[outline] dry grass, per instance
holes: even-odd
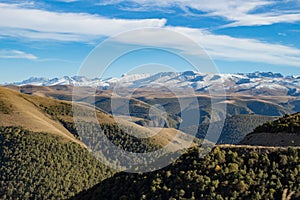
[[[0,101],[5,102],[11,106],[13,111],[9,114],[0,114],[0,126],[20,126],[28,130],[36,132],[45,132],[57,135],[62,137],[63,139],[81,144],[81,142],[75,139],[74,136],[57,121],[53,120],[50,116],[37,107],[37,104],[44,102],[51,102],[52,100],[47,98],[37,97],[21,94],[6,88],[0,87]]]
[[[6,88],[0,87],[0,101],[5,102],[13,108],[13,112],[9,114],[0,114],[0,126],[20,126],[28,130],[36,132],[46,132],[60,136],[67,141],[72,141],[81,144],[59,121],[55,119],[39,106],[42,105],[48,107],[55,106],[59,106],[63,103],[71,106],[71,102],[65,101],[61,101],[43,97],[40,94],[39,96],[22,94],[16,91]],[[133,127],[139,135],[136,137],[150,138],[156,144],[160,146],[166,146],[171,151],[189,147],[195,145],[194,143],[190,144],[188,141],[192,140],[189,135],[172,128],[152,128],[140,126],[133,122],[128,121],[124,117],[115,119],[110,115],[97,110],[96,115],[100,124],[114,124],[118,123],[121,127]],[[59,115],[58,117],[68,122],[73,122],[73,117],[68,115]],[[37,93],[40,86],[31,88],[34,93]],[[94,109],[87,105],[81,105],[86,109]],[[89,121],[88,117],[85,117],[84,121]],[[49,87],[48,89],[44,89],[41,91],[49,91]]]

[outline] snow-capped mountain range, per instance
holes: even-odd
[[[103,89],[110,89],[118,84],[124,87],[132,88],[153,87],[156,85],[163,85],[167,87],[188,88],[192,88],[196,91],[201,92],[207,92],[218,85],[223,84],[226,92],[256,95],[262,94],[263,95],[279,95],[300,96],[300,76],[284,76],[278,73],[266,72],[259,72],[239,74],[212,74],[189,71],[184,72],[163,72],[155,74],[138,74],[124,75],[119,78],[113,78],[103,79],[97,78],[91,79],[80,76],[56,78],[51,79],[43,78],[37,78],[33,77],[21,82],[10,83],[19,86],[29,85],[44,86],[62,85],[85,86],[95,87]]]

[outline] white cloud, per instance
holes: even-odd
[[[53,12],[35,9],[30,9],[21,7],[15,4],[0,4],[0,25],[1,31],[0,35],[9,35],[16,36],[20,35],[24,37],[39,39],[50,39],[66,41],[84,40],[84,37],[88,36],[87,41],[92,37],[107,36],[113,35],[125,31],[138,28],[147,27],[162,27],[166,23],[166,19],[147,19],[137,20],[115,19],[111,19],[99,16],[100,15],[94,15],[82,13],[65,13]]]
[[[166,29],[183,34],[201,46],[213,59],[222,60],[238,61],[257,62],[272,64],[276,64],[294,66],[300,67],[300,49],[299,49],[278,44],[272,44],[253,39],[241,38],[236,38],[224,35],[216,35],[201,29],[197,29],[181,27],[166,27]],[[186,43],[186,40],[182,37],[177,37],[176,34],[171,33],[167,33],[164,31],[154,31],[150,29],[149,31],[145,30],[142,32],[135,34],[127,34],[118,38],[118,42],[141,45],[147,45],[157,47],[178,49],[189,55],[198,54],[202,54],[201,49],[195,45]],[[143,37],[147,35],[147,40]],[[168,40],[163,39],[168,37]]]
[[[240,0],[193,0],[149,0],[107,0],[102,3],[104,5],[111,4],[115,4],[123,2],[132,2],[136,4],[131,8],[136,9],[137,5],[138,5],[140,9],[144,11],[148,9],[166,8],[177,7],[181,8],[189,13],[192,12],[187,9],[190,8],[200,11],[205,12],[205,16],[214,16],[221,17],[230,22],[230,23],[223,27],[244,26],[250,26],[267,25],[284,22],[291,23],[298,21],[300,21],[299,9],[293,7],[288,10],[281,9],[283,10],[266,11],[266,9],[261,9],[260,12],[253,12],[260,8],[264,8],[267,6],[273,6],[285,2],[270,0],[252,0],[248,1]]]
[[[80,1],[78,0],[55,0],[61,2],[70,3]]]
[[[222,27],[228,27],[247,26],[252,26],[265,25],[269,25],[277,23],[282,23],[286,22],[293,23],[299,21],[300,21],[300,14],[296,13],[292,14],[276,13],[266,13],[262,14],[255,14],[249,15],[251,14],[246,14],[239,16],[234,16],[228,19],[231,19],[235,21],[226,25]]]
[[[9,37],[22,38],[34,40],[49,40],[67,42],[91,42],[91,41],[100,37],[100,35],[90,35],[74,33],[68,32],[70,33],[50,32],[45,32],[37,31],[29,29],[9,28],[0,28],[0,35],[3,37]]]
[[[22,59],[35,60],[38,58],[35,55],[23,52],[24,51],[14,50],[0,50],[0,58],[11,59]]]
[[[248,61],[295,66],[300,66],[300,49],[277,44],[272,44],[253,39],[241,38],[236,38],[224,35],[216,35],[206,30],[181,27],[165,27],[166,19],[150,19],[136,20],[114,19],[105,18],[98,15],[94,15],[81,13],[65,13],[53,12],[35,9],[23,8],[18,5],[4,4],[0,4],[0,37],[13,37],[29,39],[46,40],[86,42],[91,42],[91,40],[101,37],[111,36],[121,32],[139,28],[152,27],[159,27],[182,33],[189,37],[205,48],[209,55],[214,59],[240,61]],[[131,35],[122,39],[118,42],[137,44],[165,45],[167,47],[173,47],[192,55],[197,47],[192,47],[188,46],[182,41],[178,41],[168,35],[162,35],[154,33],[151,40],[145,41],[143,35]],[[236,1],[229,1],[221,0],[213,5],[210,1],[202,1],[208,4],[195,3],[199,1],[192,0],[188,3],[206,11],[223,12],[232,7],[240,13],[248,12],[260,5],[265,5],[269,2],[263,1],[257,1],[238,5]],[[2,51],[1,58],[7,57],[14,58],[11,56],[21,57],[29,59],[37,59],[34,55],[23,53],[25,52],[10,52],[11,54]],[[168,6],[171,2],[171,0],[162,1],[150,0],[154,4]],[[183,0],[173,0],[174,3],[183,2]],[[269,23],[267,19],[264,23]],[[285,13],[287,16],[291,13]],[[246,24],[251,22],[242,22]],[[146,30],[143,34],[147,34]]]

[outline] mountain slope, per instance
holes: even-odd
[[[267,121],[283,115],[287,113],[297,112],[300,107],[300,101],[295,97],[282,96],[274,98],[275,97],[262,96],[258,97],[250,96],[231,95],[220,100],[219,104],[226,104],[226,113],[219,112],[227,116],[223,130],[220,138],[219,143],[237,144],[248,133],[252,132],[255,127]],[[122,98],[114,98],[114,104],[116,108],[113,114],[118,115],[119,120],[124,119],[122,124],[134,127],[142,130],[138,132],[153,134],[151,128],[159,127],[176,128],[181,121],[181,110],[179,102],[185,102],[186,96],[175,96],[167,91],[156,91],[144,89],[134,91],[130,99]],[[208,95],[197,95],[199,106],[193,105],[187,107],[192,113],[195,109],[200,110],[200,126],[197,131],[197,125],[188,127],[182,127],[184,132],[194,135],[196,132],[199,138],[204,138],[207,130],[209,121],[211,114],[211,97]],[[37,95],[68,100],[72,100],[72,86],[57,85],[49,87],[41,86],[28,86],[16,87],[10,86],[12,89],[33,95]],[[101,110],[111,114],[111,91],[107,90],[97,90],[95,97],[90,103],[97,106]],[[168,112],[166,124],[162,118],[149,118],[149,109],[157,105],[161,105],[154,108],[159,112]],[[128,122],[128,116],[123,116],[125,103],[129,103],[129,110],[132,122]],[[115,123],[111,118],[98,116],[100,123],[108,120],[108,124]],[[65,118],[62,121],[72,122],[72,115],[67,119],[65,115],[58,118]],[[156,140],[155,143],[160,142],[159,146],[164,144],[161,136],[160,140]],[[86,86],[85,90],[91,89]],[[155,137],[159,138],[160,133]],[[68,110],[71,110],[71,106],[69,106]],[[163,131],[168,129],[161,129]]]
[[[0,199],[66,199],[74,195],[84,189],[86,189],[98,183],[102,180],[112,175],[114,172],[94,158],[81,142],[66,128],[60,119],[67,118],[64,107],[72,104],[47,98],[22,94],[9,89],[0,87],[0,188]],[[56,113],[56,118],[53,113]]]
[[[270,146],[300,146],[300,113],[290,115],[286,115],[272,122],[269,121],[259,126],[251,133],[246,136],[241,142],[241,144],[255,145]]]
[[[226,118],[223,128],[218,141],[218,144],[238,144],[247,134],[251,132],[258,126],[266,122],[267,121],[274,120],[275,118],[276,117],[258,115],[248,114],[244,115],[235,115],[231,117]],[[198,130],[197,137],[200,138],[205,138],[205,135],[209,126],[209,124],[201,124]],[[215,126],[220,126],[217,121]]]
[[[0,112],[0,126],[20,126],[28,130],[35,132],[45,132],[54,134],[60,136],[69,141],[80,143],[62,124],[57,121],[53,120],[49,115],[41,110],[38,105],[43,104],[49,103],[48,99],[21,94],[11,90],[1,87],[0,88],[0,101],[2,109],[1,108],[2,112]],[[55,104],[59,101],[51,100],[51,102]],[[9,108],[9,112],[7,112],[7,108]]]
[[[168,88],[179,88],[183,89],[187,88],[191,88],[198,92],[205,93],[209,93],[210,89],[212,92],[218,85],[223,84],[226,91],[231,93],[253,95],[260,95],[281,96],[285,95],[292,96],[300,96],[300,76],[288,76],[284,77],[282,74],[267,72],[260,72],[240,74],[210,74],[191,71],[187,71],[185,72],[163,72],[155,74],[137,74],[125,75],[119,78],[113,78],[103,79],[97,78],[91,79],[84,77],[80,77],[76,76],[72,77],[66,77],[49,79],[43,78],[31,78],[25,81],[12,83],[12,84],[20,86],[27,85],[52,86],[57,85],[64,85],[85,86],[98,87],[104,89],[112,89],[114,86],[119,85],[125,88],[142,88],[153,87],[159,85],[163,85]]]
[[[26,95],[6,88],[0,87],[0,126],[19,126],[25,129],[36,132],[45,132],[54,134],[62,137],[67,140],[82,144],[82,143],[73,136],[79,136],[76,132],[73,120],[73,111],[71,102],[65,101],[61,101],[33,95]],[[178,133],[182,135],[186,135],[185,133],[172,129],[164,128],[157,130],[141,126],[137,124],[121,118],[116,121],[112,116],[97,109],[96,113],[99,124],[103,127],[108,126],[111,128],[121,126],[139,134],[144,134],[143,137],[146,138],[150,137],[148,142],[154,143],[160,146],[164,146],[166,142],[165,140],[171,140],[174,138],[174,134],[170,134],[170,132],[174,133]],[[185,141],[179,140],[177,141],[173,141],[174,148]],[[80,107],[84,114],[84,109],[93,109],[87,105],[81,105]],[[138,104],[145,104],[141,107],[149,106],[142,102]],[[180,138],[185,138],[189,136],[183,136]],[[151,138],[152,134],[154,138]]]
[[[94,187],[82,192],[74,197],[75,200],[92,200],[101,199],[105,200],[130,199],[145,199],[149,200],[156,199],[215,199],[219,200],[226,199],[281,199],[283,191],[286,188],[296,193],[291,199],[299,199],[300,195],[300,180],[297,178],[299,165],[299,149],[259,148],[235,148],[234,146],[229,148],[217,147],[208,155],[203,158],[198,157],[202,149],[196,148],[190,149],[176,161],[167,167],[154,172],[139,174],[119,173],[105,180]]]
[[[0,199],[68,199],[81,191],[89,188],[116,173],[101,163],[90,154],[90,152],[74,142],[62,142],[63,138],[57,135],[45,133],[27,131],[19,127],[0,127]]]
[[[0,87],[0,195],[0,199],[66,199],[85,189],[89,188],[115,173],[115,171],[100,163],[82,143],[80,139],[86,139],[93,135],[94,137],[92,142],[104,135],[113,143],[120,148],[132,152],[142,152],[155,150],[171,142],[169,151],[176,151],[180,147],[188,148],[191,144],[186,144],[186,140],[193,140],[189,136],[174,129],[165,129],[157,130],[156,128],[150,129],[122,119],[118,120],[119,124],[109,115],[99,110],[95,112],[100,124],[90,123],[88,117],[81,119],[85,121],[81,127],[81,134],[79,135],[73,121],[72,105],[70,102],[60,101],[38,96],[22,94],[9,89]],[[105,151],[104,146],[97,150],[97,145],[92,145],[94,151]],[[84,112],[91,107],[82,105],[78,107]],[[178,139],[171,141],[178,134]],[[141,139],[135,136],[140,136],[147,137]],[[97,129],[100,125],[101,129]]]

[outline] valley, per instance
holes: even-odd
[[[0,0],[0,163],[0,200],[300,200],[300,0],[277,1],[273,0],[228,1],[186,0],[40,0]]]
[[[217,146],[203,140],[210,125],[211,111],[209,107],[212,99],[207,95],[199,93],[196,98],[199,103],[200,119],[198,127],[185,127],[181,130],[177,130],[181,121],[179,101],[166,91],[155,94],[148,90],[138,90],[128,99],[119,97],[117,101],[120,105],[113,114],[111,109],[111,90],[97,90],[94,101],[76,106],[79,110],[81,123],[79,130],[73,120],[72,97],[73,86],[67,85],[45,86],[29,86],[0,86],[0,98],[1,166],[0,195],[3,200],[12,197],[16,199],[38,199],[42,197],[64,199],[163,199],[168,198],[191,199],[212,199],[243,198],[258,199],[262,198],[279,199],[286,188],[293,193],[296,199],[300,196],[297,177],[299,168],[299,154],[298,114],[292,115],[286,114],[298,112],[298,97],[286,97],[235,95],[228,96],[219,103],[227,104],[226,117]],[[153,172],[133,174],[118,171],[107,166],[97,159],[97,151],[113,155],[110,149],[100,144],[104,136],[119,148],[132,153],[152,152],[164,147],[167,154],[184,153],[180,157],[165,168]],[[155,112],[167,111],[168,115],[161,118],[149,118],[149,112],[157,103],[163,107],[155,107]],[[130,102],[129,107],[132,121],[125,114],[121,105],[125,102]],[[97,107],[96,113],[97,125],[89,114],[93,106]],[[118,159],[116,154],[104,162],[114,163]],[[114,164],[128,166],[129,158],[123,158],[122,162]],[[209,151],[214,148],[208,155],[200,157],[202,151]],[[222,126],[221,122],[215,121],[212,126]],[[125,187],[121,184],[126,181],[131,187]],[[89,86],[84,90],[93,90]],[[178,96],[183,99],[190,97]],[[136,162],[146,162],[141,159]],[[229,186],[229,181],[234,183]]]

